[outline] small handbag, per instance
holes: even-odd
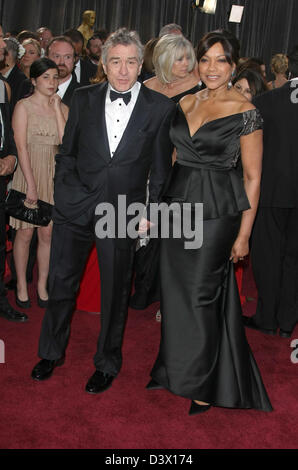
[[[35,225],[42,226],[47,226],[50,222],[52,218],[52,213],[53,205],[39,199],[35,207],[29,207],[25,205],[26,196],[24,193],[17,191],[13,189],[10,189],[7,195],[5,203],[5,208],[7,213],[11,216],[22,221]]]

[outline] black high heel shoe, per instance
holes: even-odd
[[[208,411],[211,407],[211,405],[210,404],[206,405],[202,405],[198,404],[194,401],[193,402],[192,400],[190,409],[189,411],[189,415],[193,415],[202,413]]]
[[[48,300],[45,300],[41,299],[38,293],[38,291],[36,291],[37,295],[37,303],[40,308],[47,308],[48,304]]]
[[[31,307],[31,303],[29,297],[27,301],[23,301],[18,298],[17,289],[15,289],[15,301],[17,306],[23,309],[29,309]]]

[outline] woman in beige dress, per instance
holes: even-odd
[[[19,101],[15,107],[12,122],[18,153],[19,163],[13,177],[12,188],[26,194],[26,204],[34,207],[38,199],[53,204],[53,182],[55,167],[55,156],[59,144],[61,143],[68,114],[68,108],[62,103],[56,92],[58,85],[58,66],[53,62],[45,57],[34,62],[30,69],[30,76],[34,89],[33,94],[29,97]],[[36,226],[10,217],[10,225],[17,231],[14,244],[13,253],[16,268],[17,278],[16,301],[17,305],[23,308],[30,308],[30,301],[28,295],[26,273],[30,242]],[[52,223],[45,227],[37,226],[38,240],[37,258],[38,266],[37,299],[40,307],[45,307],[48,299],[47,284]]]

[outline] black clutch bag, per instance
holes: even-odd
[[[43,226],[47,226],[50,222],[52,218],[52,213],[53,205],[52,205],[41,200],[38,200],[36,206],[32,208],[25,205],[26,195],[16,190],[10,189],[6,198],[5,207],[8,214],[13,217],[22,221],[35,225]]]

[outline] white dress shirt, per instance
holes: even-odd
[[[4,145],[4,124],[1,109],[0,110],[0,150],[2,150]],[[0,103],[5,103],[5,86],[3,81],[1,79],[0,84]]]
[[[124,93],[131,92],[131,98],[130,102],[126,105],[121,97],[112,102],[110,98],[110,90],[114,90],[109,83],[106,96],[105,107],[105,115],[107,132],[109,144],[111,158],[112,158],[120,142],[127,125],[130,118],[136,102],[141,86],[140,82],[137,81],[130,90],[128,90]]]
[[[79,59],[75,65],[74,71],[77,79],[77,82],[80,83],[81,81],[81,60]]]
[[[66,81],[60,84],[59,84],[57,93],[60,97],[62,101],[63,98],[65,93],[72,79],[72,74],[69,79]]]
[[[4,125],[2,115],[1,108],[0,111],[0,150],[2,151],[4,144]]]

